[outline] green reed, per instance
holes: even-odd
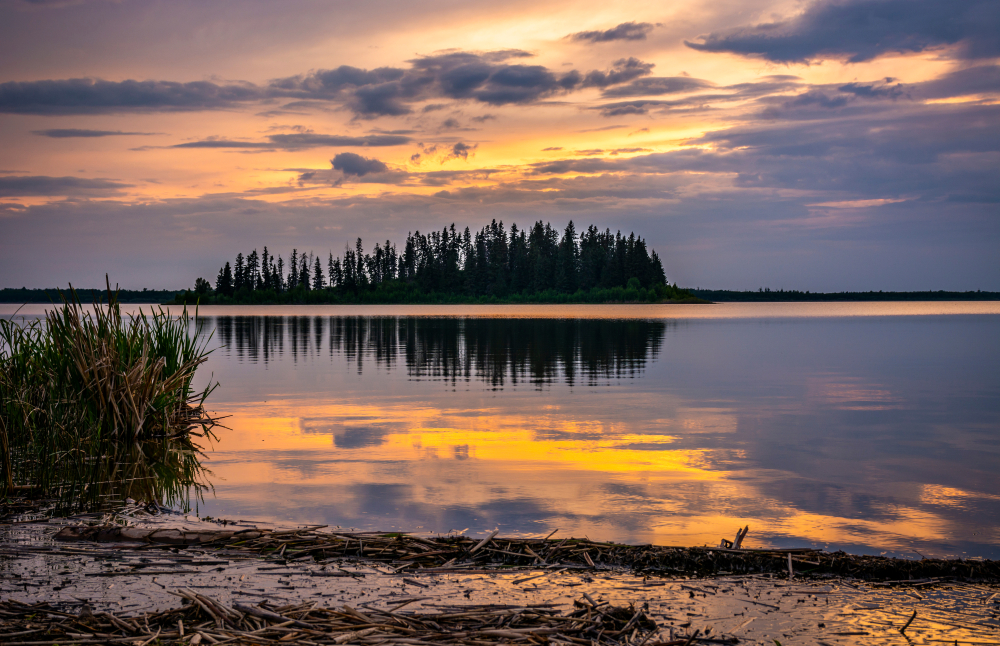
[[[56,498],[64,508],[96,508],[127,497],[169,505],[190,503],[192,491],[199,500],[209,485],[205,479],[209,472],[201,465],[202,449],[194,438],[215,439],[212,429],[218,422],[205,410],[205,400],[216,386],[210,385],[197,392],[192,383],[197,368],[206,361],[208,338],[200,342],[191,332],[187,310],[176,318],[161,310],[123,317],[115,294],[108,287],[108,301],[85,309],[71,289],[61,306],[46,313],[45,321],[18,322],[0,320],[0,494]]]

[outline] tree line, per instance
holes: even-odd
[[[400,251],[389,239],[366,252],[360,238],[339,257],[330,252],[327,258],[293,249],[287,261],[270,253],[267,247],[237,257],[220,268],[214,287],[204,278],[197,279],[194,293],[186,293],[177,299],[207,303],[326,302],[457,302],[501,300],[629,300],[646,301],[685,298],[691,295],[668,284],[660,257],[638,236],[590,226],[580,235],[571,220],[561,235],[550,224],[539,221],[526,230],[512,224],[509,230],[495,220],[474,234],[468,227],[459,232],[454,224],[429,234],[409,233]]]

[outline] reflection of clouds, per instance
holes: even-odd
[[[845,410],[886,410],[902,408],[902,399],[881,384],[864,383],[859,379],[848,375],[826,374],[817,374],[809,377],[806,381],[806,397],[812,405],[822,405]]]
[[[372,528],[493,529],[531,534],[547,528],[578,536],[666,544],[713,544],[749,523],[751,546],[817,544],[869,552],[994,555],[1000,530],[1000,491],[996,490],[995,399],[989,395],[990,368],[955,342],[974,322],[971,317],[910,317],[889,327],[884,320],[690,321],[666,330],[658,356],[636,378],[591,384],[559,378],[540,391],[529,381],[494,391],[490,381],[432,380],[411,372],[404,352],[392,366],[363,348],[391,348],[399,328],[374,326],[383,340],[373,344],[355,336],[349,367],[329,355],[330,321],[311,318],[294,366],[288,360],[291,344],[286,333],[283,360],[269,363],[278,379],[260,382],[261,366],[224,362],[220,394],[244,399],[226,403],[234,432],[223,435],[209,465],[217,476],[218,505],[241,510],[240,517],[272,517]],[[483,335],[486,357],[502,345]],[[390,500],[373,501],[370,491],[391,492]],[[427,330],[432,345],[451,337]]]
[[[369,528],[407,528],[418,524],[441,532],[456,526],[478,528],[499,526],[509,533],[531,533],[558,526],[565,533],[610,539],[673,544],[713,544],[733,533],[736,524],[750,524],[752,544],[827,544],[863,550],[872,545],[901,552],[958,551],[968,524],[960,501],[990,502],[958,488],[900,485],[888,491],[866,491],[848,483],[837,485],[794,474],[789,468],[749,469],[743,448],[690,446],[703,429],[719,429],[738,440],[735,412],[670,405],[672,419],[647,415],[656,403],[632,394],[623,399],[639,415],[604,421],[590,407],[552,406],[521,410],[515,398],[506,409],[437,408],[382,398],[363,407],[333,399],[322,402],[280,401],[251,405],[232,419],[232,427],[248,448],[255,443],[243,430],[273,428],[252,457],[238,450],[215,452],[211,466],[224,486],[221,503],[245,517],[283,518]],[[982,526],[979,536],[993,535],[997,529]],[[333,434],[335,443],[316,441]]]
[[[323,434],[332,435],[334,446],[345,449],[367,448],[382,444],[386,435],[392,432],[406,430],[401,422],[373,422],[369,418],[353,416],[339,418],[299,419],[299,425],[302,432],[308,434]]]

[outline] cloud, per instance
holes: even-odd
[[[945,98],[980,94],[993,95],[1000,94],[1000,66],[994,65],[986,65],[959,70],[934,80],[923,83],[914,88],[914,95],[920,98]]]
[[[0,84],[0,112],[7,113],[49,115],[98,114],[130,112],[183,111],[227,108],[250,101],[260,100],[265,97],[261,89],[249,84],[221,85],[209,82],[180,83],[164,81],[128,81],[116,82],[85,78],[62,80],[47,80],[24,82],[8,82]]]
[[[532,57],[530,53],[519,50],[500,50],[486,53],[450,52],[410,60],[410,69],[388,67],[369,70],[343,66],[334,70],[319,70],[308,75],[276,80],[269,85],[272,90],[295,98],[336,100],[346,105],[360,117],[396,116],[411,113],[413,103],[436,99],[469,99],[492,105],[526,103],[575,86],[579,75],[565,75],[561,78],[543,66],[514,63],[517,59]]]
[[[592,177],[609,175],[619,179],[694,173],[710,174],[731,183],[737,194],[751,195],[756,190],[788,189],[829,196],[822,201],[891,199],[931,203],[958,202],[989,204],[1000,202],[1000,187],[995,180],[995,170],[1000,160],[1000,132],[993,126],[1000,117],[1000,106],[949,104],[922,106],[905,103],[890,110],[868,114],[844,113],[813,104],[820,114],[797,121],[783,119],[773,123],[748,124],[711,132],[686,143],[697,147],[625,158],[560,159],[532,164],[529,172],[539,177],[581,172]]]
[[[709,94],[698,94],[674,100],[638,99],[609,103],[589,108],[601,112],[603,116],[645,115],[651,111],[682,110],[705,110],[712,109],[711,104],[766,98],[770,95],[781,94],[802,85],[797,76],[782,75],[764,77],[759,81],[716,87],[709,82],[684,76],[661,79],[657,77],[639,80],[634,84],[603,91],[603,96],[627,96],[632,93],[655,93],[671,91],[682,92],[703,88],[712,87],[716,92]]]
[[[139,135],[146,136],[159,134],[160,133],[140,132],[108,131],[104,130],[77,129],[49,129],[43,130],[32,131],[32,134],[53,138],[91,138],[112,136]]]
[[[605,88],[609,86],[628,82],[640,77],[649,75],[654,64],[644,62],[633,57],[616,60],[609,71],[593,71],[587,74],[582,81],[582,87],[594,87]]]
[[[88,179],[73,177],[25,176],[23,177],[0,177],[0,197],[55,196],[89,196],[96,197],[120,194],[123,189],[128,188],[132,185],[104,179]]]
[[[479,146],[477,145],[470,146],[462,142],[457,142],[451,149],[445,159],[455,159],[460,158],[464,160],[467,160],[470,153],[474,151]]]
[[[847,104],[850,99],[847,96],[839,95],[830,96],[822,91],[816,90],[812,90],[799,95],[784,103],[785,108],[795,108],[805,106],[817,105],[824,108],[837,108],[842,107]]]
[[[646,115],[651,107],[670,107],[685,104],[679,102],[643,99],[644,100],[636,100],[610,103],[601,105],[594,108],[600,111],[603,116],[607,117],[637,115]]]
[[[383,173],[388,171],[387,165],[383,162],[374,158],[367,158],[357,154],[348,152],[344,152],[336,155],[331,161],[333,169],[342,171],[345,176],[353,175],[358,177],[362,177],[369,174]]]
[[[601,94],[606,97],[651,96],[691,91],[714,86],[711,82],[689,77],[683,76],[679,77],[665,77],[643,78],[623,86],[606,89]]]
[[[602,31],[585,31],[572,34],[566,37],[574,41],[584,41],[592,43],[605,42],[620,40],[627,40],[631,41],[640,40],[645,40],[648,33],[654,29],[654,24],[643,22],[627,22],[620,24],[613,28]]]
[[[442,122],[439,128],[440,130],[461,131],[475,131],[475,128],[471,128],[463,127],[460,121],[455,118],[449,118]]]
[[[320,147],[342,147],[346,146],[373,147],[395,146],[408,143],[412,140],[408,136],[383,134],[360,136],[327,135],[311,133],[270,134],[267,142],[249,142],[219,139],[209,139],[174,145],[170,148],[241,149],[251,149],[296,150]]]
[[[905,92],[902,85],[898,83],[893,84],[894,79],[886,78],[882,82],[865,84],[853,82],[839,86],[838,91],[855,95],[860,98],[871,99],[896,99],[905,96]]]
[[[294,109],[327,109],[332,106],[348,108],[357,118],[371,119],[383,116],[397,116],[442,108],[441,100],[472,101],[495,106],[529,104],[586,87],[607,87],[628,82],[649,74],[652,65],[633,58],[617,60],[608,71],[595,70],[585,75],[576,70],[557,72],[540,65],[530,65],[520,62],[533,54],[512,49],[487,52],[450,51],[409,60],[409,68],[383,67],[369,70],[348,66],[273,80],[266,84],[197,82],[183,83],[155,80],[114,82],[91,78],[0,83],[0,113],[50,115],[101,114],[234,109],[251,104],[265,105],[285,101],[279,108],[259,113],[266,116],[285,114]],[[495,116],[485,115],[473,119],[482,122]],[[205,147],[226,147],[220,142]]]
[[[809,5],[804,12],[788,20],[743,27],[724,33],[714,33],[701,37],[702,43],[684,41],[688,47],[705,52],[727,52],[763,58],[774,62],[789,63],[829,58],[860,62],[867,61],[888,53],[910,53],[958,45],[958,56],[969,59],[993,58],[1000,55],[1000,5],[994,0],[863,0],[832,1],[820,0]]]
[[[290,98],[340,102],[362,118],[405,115],[414,111],[416,104],[444,99],[473,101],[496,106],[531,103],[584,87],[605,87],[630,81],[649,73],[652,65],[633,58],[617,60],[609,71],[594,71],[584,75],[575,69],[561,74],[540,65],[527,65],[518,61],[533,56],[528,52],[513,49],[488,52],[452,51],[409,60],[409,68],[379,68],[371,71],[344,67],[273,81],[269,87],[271,92]],[[444,108],[443,104],[431,103],[419,108],[423,112]],[[495,116],[485,115],[473,119],[482,122]]]

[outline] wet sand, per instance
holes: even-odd
[[[673,637],[694,635],[711,640],[736,639],[745,644],[918,644],[1000,644],[1000,586],[956,581],[901,584],[876,583],[840,578],[769,575],[717,576],[707,578],[645,577],[599,565],[593,569],[525,568],[512,571],[422,572],[418,569],[396,572],[382,563],[340,558],[310,563],[258,558],[244,553],[198,547],[167,548],[142,544],[105,544],[54,541],[55,524],[0,525],[0,599],[31,603],[42,601],[63,612],[108,612],[127,617],[180,607],[176,592],[184,588],[228,605],[266,603],[272,607],[308,602],[324,608],[404,608],[408,612],[438,612],[443,608],[496,604],[514,606],[548,603],[556,610],[572,611],[574,602],[588,596],[598,603],[643,608],[659,629],[647,643],[667,642]],[[9,643],[17,638],[5,638],[0,627],[0,642]],[[899,630],[913,617],[903,635]],[[714,643],[699,638],[691,643]]]

